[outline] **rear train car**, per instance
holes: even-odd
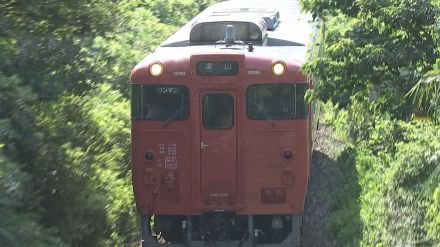
[[[299,2],[294,0],[275,0],[271,1],[227,1],[216,4],[206,9],[167,40],[133,69],[131,77],[132,103],[132,163],[133,185],[137,209],[141,216],[143,246],[203,246],[211,244],[217,246],[299,246],[301,222],[307,188],[311,158],[312,108],[304,100],[305,93],[312,86],[310,80],[301,72],[312,30],[312,18],[300,12]]]

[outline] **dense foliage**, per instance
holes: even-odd
[[[79,1],[47,0],[27,1],[9,0],[0,2],[0,220],[0,246],[135,246],[138,238],[137,221],[130,182],[129,129],[128,77],[131,69],[139,60],[202,8],[213,2],[209,0],[169,0],[151,1],[107,0]]]
[[[314,76],[320,83],[311,93],[314,98],[327,102],[325,122],[333,126],[338,137],[346,143],[335,163],[343,173],[344,180],[340,182],[327,227],[336,238],[339,246],[440,246],[440,136],[439,115],[440,75],[436,61],[439,55],[439,2],[435,0],[392,0],[388,1],[302,0],[304,8],[317,14],[325,23],[324,55],[307,63],[305,71]]]
[[[303,0],[304,8],[314,12],[327,21],[327,27],[325,41],[325,52],[323,56],[307,64],[306,71],[315,75],[318,80],[326,82],[314,90],[315,96],[325,101],[330,100],[341,107],[345,107],[351,104],[354,98],[368,98],[373,107],[382,113],[387,113],[394,117],[405,119],[409,118],[412,112],[411,100],[402,100],[408,92],[433,65],[438,55],[436,30],[438,11],[429,0],[351,1],[321,1]]]
[[[440,244],[440,200],[439,196],[440,186],[440,127],[428,121],[410,122],[391,120],[376,120],[375,126],[371,126],[370,131],[361,139],[353,139],[350,129],[354,127],[348,111],[339,111],[327,105],[325,122],[334,126],[340,139],[346,140],[348,144],[342,151],[337,160],[336,164],[343,173],[344,177],[338,186],[338,191],[334,196],[335,200],[327,227],[334,234],[341,246],[436,246]]]

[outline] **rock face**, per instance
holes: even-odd
[[[314,142],[314,149],[307,196],[303,218],[302,241],[302,247],[334,247],[338,245],[335,239],[326,228],[326,224],[332,204],[334,200],[333,196],[337,189],[338,184],[342,179],[342,174],[335,165],[335,156],[341,148],[341,144],[333,136],[332,130],[327,126],[321,125],[318,130],[316,139]]]

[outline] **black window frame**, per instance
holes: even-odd
[[[295,85],[295,93],[294,91],[295,99],[295,105],[297,104],[296,97],[297,93],[296,92],[296,85],[303,85],[305,86],[305,90],[304,95],[305,97],[305,94],[309,88],[309,87],[308,83],[304,82],[291,82],[287,83],[256,83],[248,85],[246,89],[246,114],[248,119],[253,120],[268,120],[267,117],[263,116],[259,118],[250,115],[249,108],[249,94],[250,89],[254,87],[265,86],[289,85]],[[270,120],[296,120],[307,119],[310,113],[309,112],[309,104],[304,100],[305,114],[299,117],[298,118],[296,113],[295,116],[283,118],[276,118],[271,116]],[[295,114],[297,110],[295,106]]]

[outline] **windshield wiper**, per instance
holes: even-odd
[[[182,94],[180,104],[177,108],[175,112],[168,117],[164,122],[162,122],[161,126],[162,128],[166,127],[166,126],[170,120],[174,118],[179,112],[180,111],[182,116],[183,107],[183,103],[184,101],[183,97],[184,97]]]
[[[275,125],[274,121],[273,121],[271,116],[265,111],[262,109],[261,110],[262,112],[267,121],[271,124],[272,127],[276,126]]]
[[[170,120],[174,118],[179,112],[180,110],[181,112],[181,107],[177,108],[179,109],[175,109],[177,110],[172,114],[163,122],[162,123],[161,125],[162,129],[164,127],[166,127],[166,126]]]
[[[275,125],[275,124],[272,119],[272,118],[264,109],[262,104],[257,104],[257,111],[262,112],[265,118],[271,125],[273,128]]]

